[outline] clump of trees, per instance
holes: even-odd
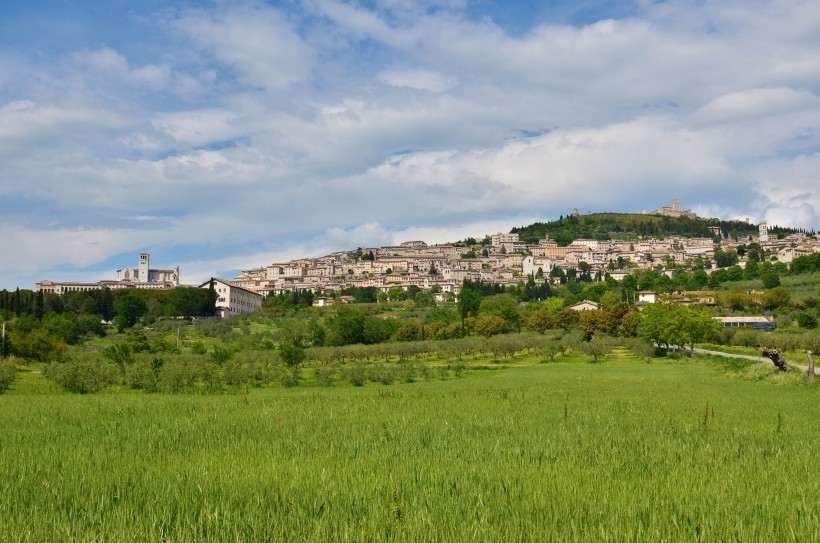
[[[695,344],[719,337],[721,327],[719,323],[713,319],[711,313],[705,309],[671,303],[662,303],[648,304],[643,311],[638,326],[638,334],[641,338],[665,347],[676,346],[687,346],[693,349]]]

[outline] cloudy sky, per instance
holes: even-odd
[[[32,288],[37,280],[99,280],[125,265],[136,266],[138,252],[150,252],[152,267],[181,267],[183,283],[299,257],[418,239],[436,243],[497,232],[570,212],[652,210],[675,197],[698,214],[820,229],[820,3],[815,0],[349,0],[210,1],[39,0],[6,3],[0,23],[0,288]]]

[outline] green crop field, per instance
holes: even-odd
[[[552,364],[519,364],[501,371],[468,371],[466,378],[388,385],[251,389],[247,394],[177,395],[122,391],[92,395],[64,394],[34,372],[23,372],[0,401],[1,541],[442,541],[820,541],[820,393],[797,377],[779,379],[765,366],[711,359],[661,359],[647,365],[620,353],[596,365],[572,356]]]

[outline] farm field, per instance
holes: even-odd
[[[818,389],[772,378],[771,373],[745,362],[703,359],[656,359],[648,365],[621,353],[595,365],[572,355],[545,365],[522,359],[504,370],[466,372],[465,378],[389,385],[251,389],[247,394],[175,395],[122,391],[92,395],[63,394],[35,373],[22,374],[9,392],[0,398],[1,541],[22,541],[815,541],[820,540],[820,407]],[[762,381],[747,379],[757,371]]]

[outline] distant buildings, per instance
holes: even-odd
[[[687,217],[693,219],[697,218],[696,214],[690,210],[681,211],[680,209],[679,200],[675,198],[671,202],[669,206],[660,207],[650,213],[653,214],[672,217]]]
[[[722,323],[724,327],[748,327],[756,330],[773,331],[776,327],[775,323],[771,318],[763,316],[736,316],[732,317],[713,317],[713,319]]]
[[[148,253],[140,253],[139,262],[137,269],[127,267],[117,270],[117,280],[101,280],[93,283],[75,282],[55,282],[46,279],[35,284],[35,292],[54,293],[60,295],[69,292],[82,292],[95,290],[108,289],[136,288],[141,289],[165,289],[179,286],[179,267],[169,270],[149,269],[150,257]]]
[[[149,269],[150,256],[147,252],[139,254],[139,264],[137,270],[127,266],[117,271],[117,281],[127,282],[148,283],[173,283],[173,286],[179,286],[179,268],[165,270]]]

